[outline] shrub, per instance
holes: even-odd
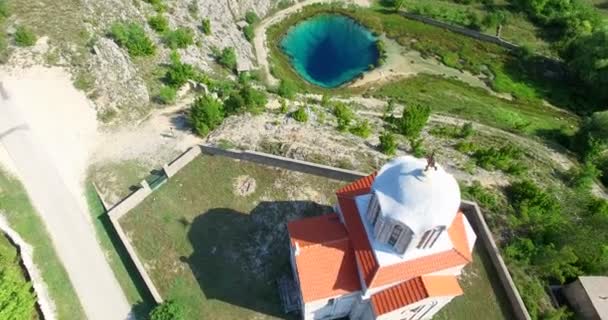
[[[350,128],[350,132],[353,134],[363,138],[367,138],[371,135],[372,129],[370,125],[369,121],[365,120],[361,121],[359,121],[356,125]]]
[[[233,91],[225,102],[224,107],[227,114],[233,114],[247,112],[255,114],[262,112],[267,102],[267,98],[265,93],[248,85],[244,85],[237,91]]]
[[[416,157],[420,158],[425,156],[426,155],[426,151],[423,145],[423,141],[425,141],[421,138],[410,138],[409,141],[411,149],[412,154]]]
[[[0,0],[0,24],[2,21],[10,16],[10,11],[7,0]]]
[[[171,54],[171,63],[166,73],[164,78],[164,82],[168,85],[174,88],[178,88],[185,84],[188,80],[193,78],[197,74],[193,66],[189,64],[183,63],[180,60],[180,58],[176,51]]]
[[[162,33],[168,30],[169,26],[168,21],[163,15],[159,14],[156,15],[149,18],[148,19],[148,23],[151,28],[157,32]]]
[[[254,36],[254,28],[252,25],[248,25],[243,28],[243,32],[246,39],[247,40],[251,42],[253,40]]]
[[[18,46],[23,47],[27,47],[32,46],[36,43],[37,39],[36,35],[30,30],[27,28],[23,26],[18,26],[16,29],[14,36],[15,44]]]
[[[289,99],[293,99],[295,96],[297,91],[297,87],[291,80],[287,80],[283,79],[280,83],[278,88],[278,92],[277,93],[282,97]]]
[[[296,110],[292,115],[293,119],[299,122],[303,122],[303,123],[308,121],[309,117],[305,107],[303,106],[302,106]]]
[[[144,30],[140,25],[133,23],[126,24],[122,23],[115,23],[111,26],[110,33],[110,37],[120,46],[127,49],[128,53],[132,56],[148,56],[155,53],[155,47],[152,41],[147,36]]]
[[[194,43],[193,35],[193,31],[189,28],[184,27],[180,27],[174,30],[166,32],[164,36],[164,41],[169,48],[174,49],[181,48],[185,48]]]
[[[493,170],[498,169],[506,172],[518,170],[516,161],[521,157],[521,151],[511,145],[507,145],[499,148],[494,147],[484,148],[479,148],[474,152],[473,157],[476,161],[477,165],[487,170]]]
[[[468,123],[463,124],[461,128],[460,133],[461,138],[468,138],[474,134],[474,129],[472,123],[468,122]]]
[[[420,135],[424,127],[427,123],[430,116],[430,109],[428,106],[416,105],[411,105],[404,109],[402,118],[399,120],[398,125],[400,133],[407,137],[411,139],[417,139]]]
[[[288,105],[286,100],[285,99],[281,99],[280,103],[280,107],[279,112],[283,114],[287,113],[288,111]]]
[[[354,114],[350,108],[345,104],[341,102],[336,102],[333,109],[333,114],[336,116],[338,125],[338,130],[343,131],[347,130],[351,122],[354,118]]]
[[[202,19],[201,25],[201,29],[204,34],[206,35],[210,35],[211,33],[211,24],[210,19],[206,18],[204,19]]]
[[[561,214],[561,208],[556,198],[551,194],[544,191],[534,183],[528,180],[515,182],[508,188],[507,193],[511,201],[512,206],[516,213],[511,218],[511,224],[525,234],[541,236],[544,231],[562,221],[560,216]]]
[[[216,57],[219,64],[223,66],[232,71],[236,71],[237,63],[237,57],[234,48],[230,47],[227,47],[222,50],[220,54]]]
[[[395,137],[391,132],[387,131],[386,131],[381,134],[379,138],[380,140],[379,148],[381,152],[385,154],[390,156],[395,155],[397,148],[397,142]]]
[[[260,19],[257,14],[253,11],[247,11],[245,15],[245,19],[247,23],[251,25],[256,23],[260,21]]]
[[[183,320],[185,319],[183,307],[175,302],[170,300],[168,300],[157,306],[150,312],[149,316],[150,320]]]
[[[35,308],[36,298],[33,292],[31,283],[24,279],[19,262],[19,256],[8,247],[4,245],[0,247],[0,294],[1,292],[0,315],[0,319],[33,319]]]
[[[387,53],[385,43],[381,40],[380,39],[376,41],[375,45],[379,55],[376,65],[379,66],[384,65],[388,56]]]
[[[585,191],[589,191],[593,185],[596,179],[600,176],[601,172],[591,161],[585,161],[581,167],[571,171],[572,177],[570,183],[573,187],[579,190]]]
[[[158,102],[162,104],[171,104],[175,102],[176,96],[176,89],[173,87],[167,86],[163,86],[159,91],[157,98]]]
[[[195,132],[199,135],[204,137],[211,131],[221,124],[224,118],[223,108],[219,101],[209,95],[204,95],[204,96],[196,98],[190,110],[190,121]]]

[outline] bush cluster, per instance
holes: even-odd
[[[185,48],[194,43],[194,34],[192,29],[184,27],[179,27],[172,31],[168,31],[164,33],[163,39],[167,46],[172,49]]]
[[[114,23],[110,29],[110,37],[120,46],[127,49],[128,53],[132,56],[149,56],[154,54],[156,49],[154,43],[150,40],[141,26],[135,23]]]
[[[162,33],[166,32],[169,28],[169,24],[167,19],[161,14],[156,15],[148,18],[148,23],[151,28],[157,32]]]
[[[237,56],[235,50],[231,47],[227,47],[222,50],[223,51],[214,50],[215,52],[214,53],[216,60],[218,63],[231,71],[235,72],[237,67]]]
[[[163,304],[158,305],[150,312],[149,317],[150,320],[185,320],[184,310],[182,306],[174,301],[170,300],[162,303]]]
[[[292,114],[292,118],[297,121],[300,122],[304,123],[308,121],[309,118],[308,113],[305,106],[301,106]]]
[[[23,47],[27,47],[32,46],[36,43],[37,39],[36,35],[30,30],[27,28],[23,26],[18,26],[16,29],[14,36],[15,44],[18,46]]]
[[[387,155],[392,156],[396,154],[396,152],[398,145],[395,135],[393,134],[389,131],[385,131],[380,135],[379,140],[380,138],[380,143],[378,147],[381,152]]]

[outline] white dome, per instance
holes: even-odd
[[[425,173],[426,159],[419,159],[409,156],[396,158],[384,165],[378,173],[372,186],[372,190],[377,196],[381,211],[383,217],[393,219],[401,222],[408,226],[415,234],[420,234],[429,229],[438,226],[449,226],[455,218],[460,206],[460,192],[458,184],[454,177],[445,171],[441,166],[437,165],[437,170],[430,168]]]

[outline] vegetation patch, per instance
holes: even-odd
[[[86,318],[67,274],[56,253],[45,227],[35,210],[31,205],[23,187],[19,182],[0,170],[0,210],[7,219],[11,227],[22,236],[24,240],[34,248],[33,261],[40,270],[48,291],[56,306],[57,318],[79,320]]]
[[[154,54],[156,49],[154,43],[147,36],[142,26],[135,23],[116,23],[111,26],[109,34],[112,39],[120,46],[126,48],[129,54],[134,57],[139,56],[149,56]]]

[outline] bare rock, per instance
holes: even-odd
[[[138,106],[148,104],[150,97],[145,82],[137,72],[136,68],[132,64],[127,53],[118,47],[112,40],[108,39],[102,38],[95,45],[92,71],[96,80],[95,85],[97,94],[95,100],[96,105],[102,109],[107,109],[128,106]]]

